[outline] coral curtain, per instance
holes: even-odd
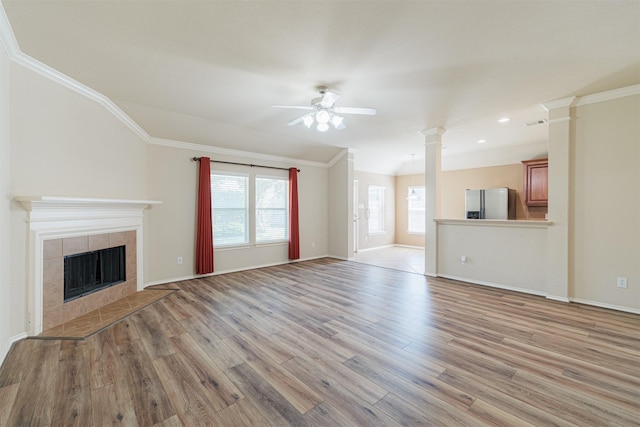
[[[290,209],[289,228],[289,260],[295,260],[300,258],[299,227],[298,201],[297,168],[289,168],[289,205]]]
[[[200,157],[199,173],[198,194],[197,221],[196,252],[196,274],[206,274],[214,271],[214,252],[213,241],[212,218],[211,189],[210,166],[210,158],[206,157]]]

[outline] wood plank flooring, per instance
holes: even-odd
[[[14,345],[0,370],[0,426],[381,426],[640,426],[640,316],[574,304],[553,302],[543,298],[334,259],[323,259],[178,282],[179,291],[84,340],[24,340]]]

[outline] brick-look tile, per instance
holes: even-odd
[[[81,236],[77,237],[63,238],[63,255],[71,255],[81,253],[88,252],[88,236]]]
[[[43,256],[44,260],[55,258],[63,256],[62,245],[62,239],[53,239],[51,240],[47,240],[43,241]]]
[[[94,251],[111,247],[110,242],[110,238],[109,234],[102,234],[98,235],[92,235],[88,236],[88,251]]]

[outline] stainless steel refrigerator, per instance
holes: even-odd
[[[470,189],[465,190],[465,207],[467,219],[516,219],[516,191],[503,186],[502,188],[484,189],[478,189],[474,190]]]

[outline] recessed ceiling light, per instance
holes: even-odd
[[[481,139],[476,142],[480,144],[487,142],[486,141],[485,139]]]
[[[498,119],[498,123],[506,123],[510,121],[510,118],[506,117],[505,117]]]

